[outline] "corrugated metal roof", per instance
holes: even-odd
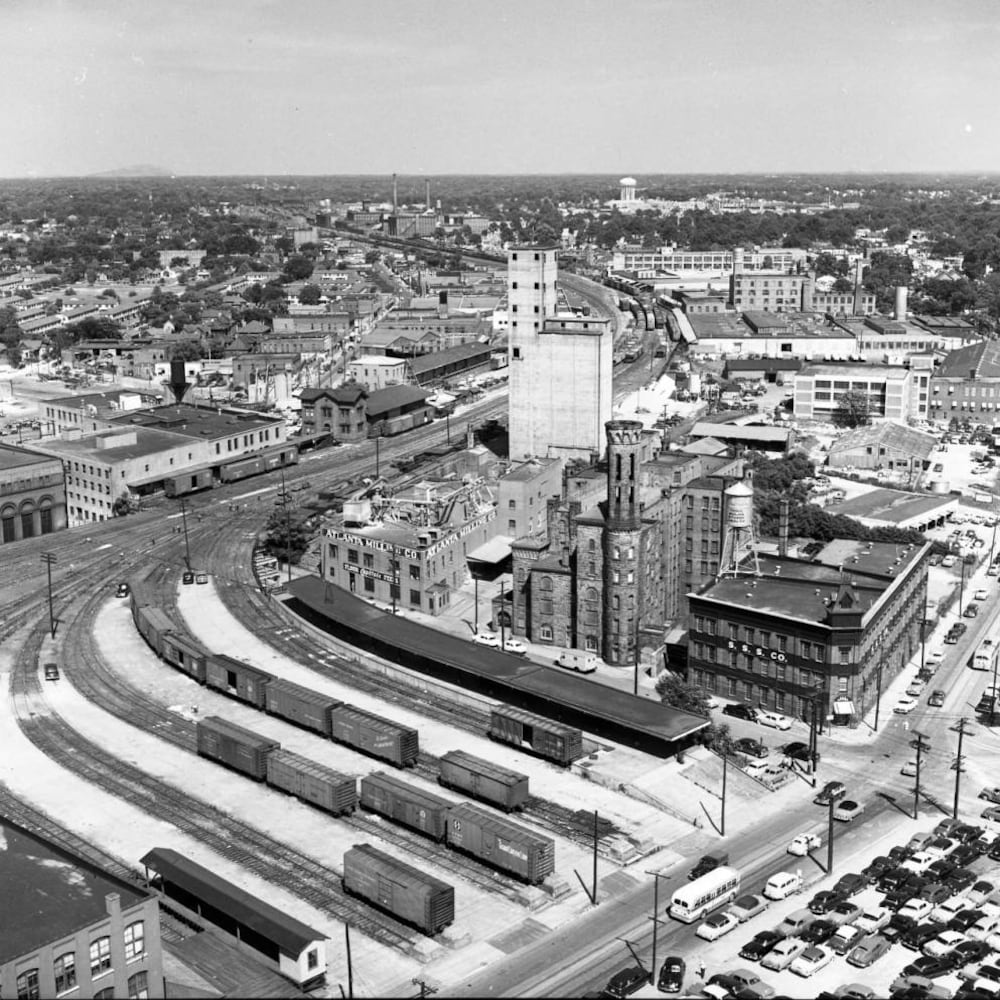
[[[262,935],[287,953],[296,957],[312,943],[327,939],[327,935],[308,926],[238,887],[172,849],[154,848],[141,858],[141,863],[155,873]]]
[[[367,411],[369,416],[381,414],[405,405],[420,402],[424,402],[431,393],[427,390],[408,385],[399,385],[385,388],[371,393],[368,400]]]
[[[873,445],[895,449],[925,459],[931,457],[937,442],[934,436],[892,421],[886,421],[878,424],[849,431],[832,444],[829,450],[831,455]]]
[[[479,357],[486,358],[493,352],[493,348],[487,343],[473,342],[459,345],[439,351],[415,357],[410,362],[410,367],[415,377],[427,371],[462,360]]]

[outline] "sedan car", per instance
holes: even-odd
[[[926,656],[925,663],[938,666],[945,660],[945,654],[941,651],[933,651]]]
[[[922,924],[917,924],[911,929],[903,933],[899,940],[903,947],[913,951],[920,951],[926,943],[941,933],[940,925],[929,922]]]
[[[908,900],[898,911],[899,915],[910,917],[918,922],[928,917],[934,908],[934,904],[922,898],[915,897]]]
[[[1000,804],[1000,787],[984,787],[978,794],[978,798],[987,800],[989,802],[996,804]]]
[[[491,648],[499,648],[500,641],[498,636],[492,633],[484,632],[480,632],[475,636],[473,641],[478,644]]]
[[[829,941],[839,928],[838,924],[832,920],[828,919],[816,920],[808,926],[799,936],[810,945],[816,945],[823,944]]]
[[[877,994],[874,989],[864,984],[858,983],[850,983],[841,985],[834,991],[834,995],[842,1000],[874,1000]]]
[[[906,776],[916,776],[917,772],[917,764],[915,760],[910,760],[904,764],[900,771],[901,775]]]
[[[831,950],[820,945],[813,945],[805,950],[802,954],[793,960],[789,968],[792,972],[807,978],[833,961],[834,954]]]
[[[47,662],[44,666],[44,676],[46,681],[56,680],[60,680],[60,673],[58,665],[54,662]]]
[[[826,784],[814,798],[814,803],[827,806],[831,799],[837,801],[845,796],[847,790],[845,785],[839,781],[831,781]],[[786,747],[786,754],[789,752]]]
[[[946,692],[940,689],[936,689],[932,691],[927,703],[931,707],[941,707],[944,705],[946,698]]]
[[[657,988],[660,992],[671,993],[679,993],[682,987],[686,971],[686,964],[683,958],[676,956],[668,956],[661,965],[657,981]]]
[[[893,709],[894,714],[909,714],[917,707],[918,701],[913,697],[907,696],[899,699]]]
[[[527,652],[527,647],[525,643],[516,637],[509,636],[502,638],[498,645],[499,648],[509,653],[520,655],[525,655]]]
[[[765,930],[760,932],[747,942],[739,952],[740,957],[750,961],[759,961],[777,944],[783,940],[783,936],[773,930]]]
[[[960,944],[968,940],[965,934],[954,930],[945,930],[925,943],[922,949],[925,956],[932,957],[938,957],[950,953]]]
[[[862,968],[868,968],[886,954],[890,948],[890,942],[884,937],[878,934],[874,934],[865,937],[850,953],[847,960],[849,964]]]
[[[786,745],[783,749],[784,755],[796,760],[807,761],[810,759],[810,752],[807,744],[800,742],[793,742]],[[819,761],[819,755],[817,752],[815,760]]]
[[[988,600],[989,592],[985,589],[980,588],[975,591],[973,595],[973,600],[980,602]]]
[[[791,937],[785,939],[772,948],[766,956],[762,959],[761,964],[764,968],[780,971],[789,967],[792,961],[804,952],[808,946],[801,938]]]
[[[981,818],[995,822],[1000,822],[1000,806],[990,806],[981,813]]]
[[[852,901],[848,899],[839,903],[830,910],[826,915],[826,919],[830,920],[841,926],[853,923],[862,912],[862,908]]]
[[[917,678],[911,682],[906,691],[906,695],[913,698],[919,698],[922,694],[927,684],[921,679]]]
[[[914,975],[900,975],[890,984],[889,991],[894,997],[899,994],[906,996],[916,996],[930,1000],[948,1000],[952,995],[950,991],[936,984],[930,978]]]
[[[116,597],[121,598],[125,598],[130,596],[130,588],[128,583],[124,582],[120,582],[117,586],[116,591]]]
[[[821,839],[817,834],[809,833],[805,833],[797,836],[791,841],[787,848],[787,853],[799,856],[805,856],[811,851],[817,849],[821,846]]]
[[[789,717],[779,713],[766,710],[759,710],[757,720],[760,724],[783,731],[791,728],[792,721]]]
[[[743,923],[767,909],[770,904],[766,898],[760,895],[746,894],[736,899],[730,908],[729,912],[736,916],[739,922]]]
[[[757,758],[764,758],[768,756],[770,751],[768,747],[760,741],[749,738],[742,738],[735,741],[734,748],[739,752]]]
[[[867,934],[873,934],[880,931],[890,923],[894,916],[889,909],[882,907],[875,907],[863,911],[852,923]]]
[[[949,954],[938,956],[922,956],[902,969],[902,976],[917,975],[932,979],[946,975],[953,971],[956,966],[955,960]]]
[[[996,891],[996,886],[993,882],[986,880],[979,880],[972,885],[965,894],[965,898],[969,907],[979,907],[994,895]]]
[[[732,703],[724,706],[722,710],[722,714],[728,716],[742,719],[753,722],[757,721],[758,713],[756,709],[743,703]]]
[[[732,930],[741,922],[731,911],[712,915],[699,926],[696,931],[697,936],[709,941],[716,940]]]
[[[842,892],[831,889],[818,892],[809,902],[808,908],[811,913],[818,915],[822,915],[827,913],[840,903],[846,899],[846,894]]]
[[[852,821],[864,812],[864,805],[853,800],[842,800],[834,807],[833,816],[834,820],[842,822],[848,822]]]
[[[967,606],[963,613],[964,617],[972,618],[977,616],[979,611],[979,605],[973,602]]]
[[[649,973],[641,966],[637,965],[620,971],[612,976],[605,988],[603,995],[612,998],[627,998],[636,992],[649,981]]]

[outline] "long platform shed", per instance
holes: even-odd
[[[387,612],[315,576],[299,578],[288,585],[288,607],[313,625],[385,659],[592,734],[663,757],[671,756],[693,745],[710,720],[674,709],[650,699],[638,697],[569,671],[543,665],[509,653],[487,648]]]
[[[176,904],[233,936],[245,947],[251,949],[293,982],[304,987],[322,982],[327,970],[326,935],[288,915],[172,849],[154,848],[141,858],[148,884]]]

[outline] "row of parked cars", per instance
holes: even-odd
[[[953,994],[933,982],[949,973],[957,973],[963,984],[955,996],[959,1000],[984,1000],[1000,996],[1000,878],[986,878],[971,869],[984,857],[1000,863],[1000,835],[996,832],[950,819],[879,856],[860,872],[844,874],[832,889],[818,892],[804,909],[793,911],[775,928],[759,932],[740,949],[739,957],[773,971],[789,970],[807,978],[842,955],[851,967],[865,970],[888,954],[895,944],[915,954],[891,986],[895,998],[928,997],[947,998]],[[819,997],[876,997],[875,991],[857,982]],[[765,896],[772,895],[772,882],[780,898],[792,876],[780,872],[765,885]],[[804,835],[794,841],[796,854],[819,847],[819,837]],[[883,895],[880,902],[854,898],[870,887]],[[761,983],[753,997],[774,997],[773,988]],[[1000,797],[1000,788],[983,789],[982,798]],[[735,992],[709,994],[720,999],[739,995]]]

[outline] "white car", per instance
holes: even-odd
[[[917,923],[930,915],[934,908],[934,904],[918,897],[912,897],[903,904],[898,911],[899,915],[909,917]]]
[[[507,652],[522,655],[527,653],[527,647],[525,643],[518,638],[513,637],[506,637],[497,643],[497,648],[503,649]]]
[[[988,600],[989,596],[989,592],[985,589],[978,589],[974,592],[973,599],[976,601],[984,601]]]
[[[942,651],[934,651],[927,656],[927,662],[939,665],[945,660],[945,653]]]
[[[739,917],[727,911],[710,916],[707,920],[700,924],[696,931],[697,936],[709,941],[716,940],[729,932],[739,925]]]
[[[970,939],[984,941],[991,935],[1000,932],[1000,916],[996,913],[987,913],[978,919],[966,932]]]
[[[950,568],[954,566],[957,561],[955,555],[946,555],[942,560],[940,565],[945,568]]]
[[[499,648],[500,640],[498,636],[492,633],[480,632],[474,638],[475,643],[491,648]]]
[[[923,954],[929,957],[942,956],[952,951],[960,944],[968,940],[966,935],[954,930],[945,930],[923,946]]]
[[[792,722],[790,718],[782,714],[765,710],[758,710],[757,715],[757,720],[760,724],[781,730],[790,730]]]
[[[917,707],[918,701],[912,697],[902,697],[893,708],[894,714],[909,714]]]
[[[852,922],[854,926],[863,931],[866,935],[876,933],[891,922],[892,911],[883,907],[874,907],[863,912],[856,918]]]
[[[787,848],[787,853],[798,856],[805,856],[811,851],[817,849],[821,846],[821,840],[818,835],[811,833],[805,833],[797,836],[791,841]]]
[[[830,963],[834,956],[833,951],[820,945],[816,945],[808,948],[796,958],[792,962],[789,968],[792,972],[804,977],[810,976]]]
[[[917,765],[915,760],[910,760],[904,764],[900,771],[903,776],[916,776],[917,772]]]

